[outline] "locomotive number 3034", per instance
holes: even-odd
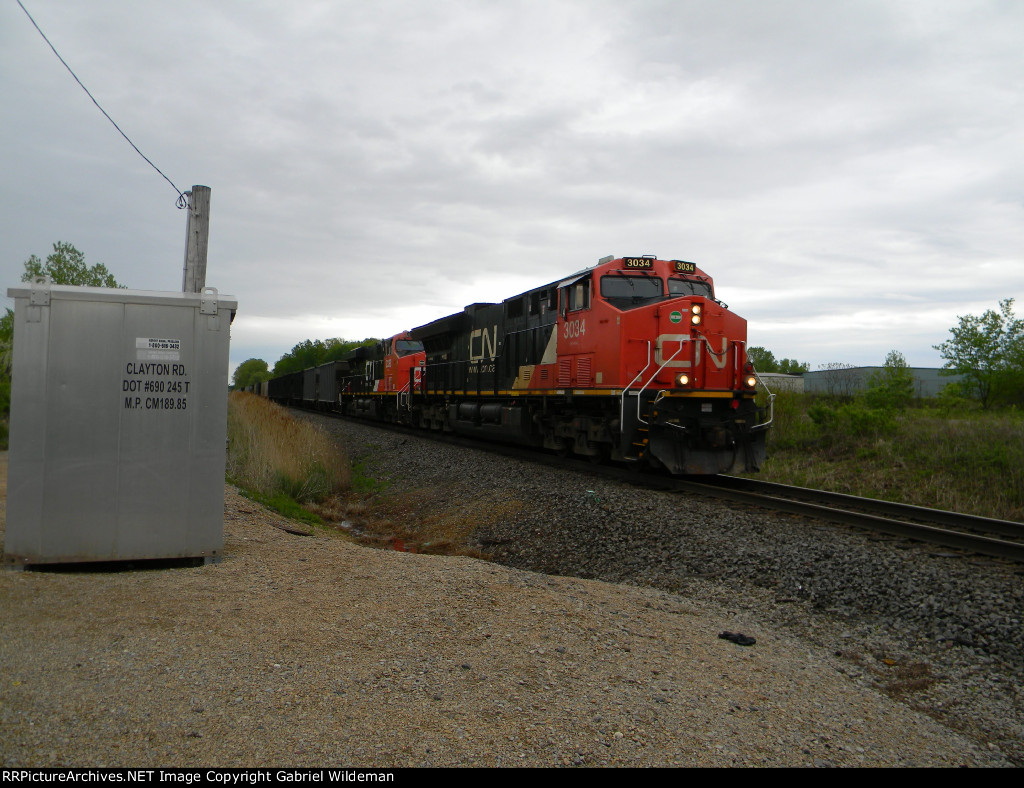
[[[584,319],[579,319],[577,320],[570,320],[565,322],[563,328],[563,338],[569,339],[572,338],[576,338],[585,335],[586,327]]]

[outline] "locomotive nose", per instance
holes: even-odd
[[[674,302],[671,309],[660,309],[660,323],[661,333],[688,333],[689,329],[702,326],[705,321],[705,305],[698,300],[687,302]]]
[[[689,313],[685,306],[679,305],[668,311],[662,310],[660,323],[661,333],[678,333],[687,331],[688,327],[688,319]]]

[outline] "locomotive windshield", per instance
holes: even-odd
[[[673,278],[669,279],[668,283],[670,296],[688,296],[692,295],[701,296],[708,298],[713,298],[712,287],[706,282],[691,279]]]
[[[657,277],[611,274],[601,278],[601,296],[614,306],[623,310],[635,308],[650,303],[661,300],[664,294],[662,280]]]
[[[395,341],[395,352],[400,356],[404,356],[423,351],[423,345],[420,341],[400,339]]]

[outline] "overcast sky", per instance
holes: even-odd
[[[304,338],[384,336],[428,322],[476,301],[500,300],[594,264],[601,256],[647,254],[695,261],[715,279],[718,296],[749,321],[749,343],[810,363],[879,364],[895,348],[914,366],[941,366],[936,350],[961,314],[978,314],[1013,296],[1024,311],[1024,1],[1003,1],[543,0],[202,0],[21,0],[65,60],[127,135],[182,191],[198,183],[212,188],[208,283],[240,301],[232,333],[231,366],[254,356],[272,363]],[[186,218],[170,185],[131,149],[59,62],[14,0],[0,0],[0,284],[17,286],[29,255],[45,258],[56,241],[70,242],[132,289],[180,290]]]

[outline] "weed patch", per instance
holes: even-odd
[[[776,397],[774,423],[768,439],[768,458],[755,478],[1016,521],[1024,521],[1024,418],[1018,411],[986,412],[966,407],[954,413],[940,407],[923,406],[902,410],[871,408],[862,400],[842,402],[789,393]]]
[[[459,499],[443,488],[431,488],[369,496],[346,504],[344,511],[348,530],[362,543],[372,546],[429,554],[462,555],[480,558],[489,558],[473,537],[478,529],[515,517],[523,507],[522,502],[510,496],[497,499],[487,496],[480,496],[469,500]]]
[[[327,500],[349,488],[350,474],[347,457],[331,438],[311,423],[295,419],[284,409],[263,398],[243,392],[234,392],[229,396],[227,478],[252,499],[289,517],[311,523],[322,523],[322,518],[304,507]]]
[[[270,496],[247,490],[240,487],[240,491],[243,496],[260,504],[288,518],[315,525],[324,525],[324,519],[316,513],[305,508],[288,495],[280,494]]]

